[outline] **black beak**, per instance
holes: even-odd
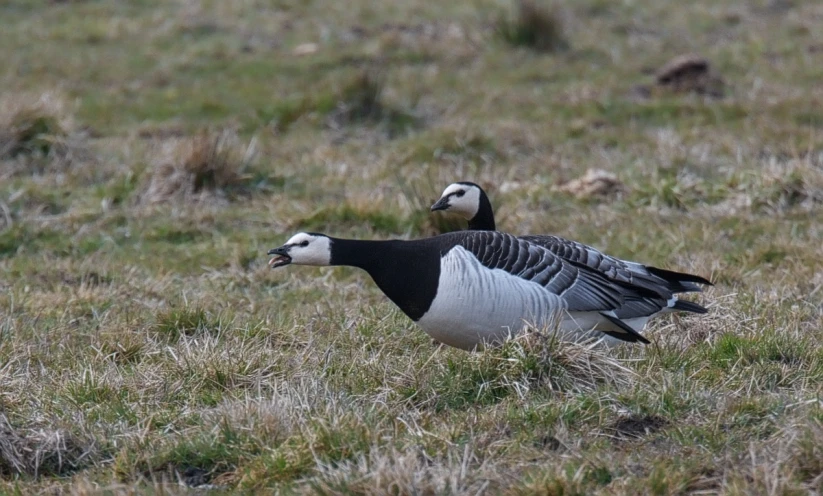
[[[282,247],[272,249],[267,252],[268,255],[287,255],[288,249],[288,247],[284,246],[280,246]]]
[[[432,205],[430,210],[432,211],[447,210],[450,206],[449,201],[449,197],[441,197],[437,202]]]
[[[268,256],[269,255],[274,257],[269,260],[269,265],[271,268],[275,268],[287,265],[291,263],[292,259],[288,254],[289,248],[290,247],[285,245],[278,248],[272,249],[267,252]]]

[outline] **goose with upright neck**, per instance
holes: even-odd
[[[704,278],[696,275],[662,269],[610,256],[588,245],[553,235],[525,235],[518,238],[543,247],[558,256],[573,263],[580,263],[600,272],[611,280],[633,283],[646,282],[664,287],[673,294],[702,291],[698,284],[712,286],[711,282]],[[487,194],[478,184],[466,181],[451,184],[445,188],[440,198],[431,206],[431,211],[444,211],[454,213],[468,220],[468,230],[495,231],[496,227],[493,208]],[[689,301],[680,300],[675,296],[666,299],[645,297],[646,298],[629,298],[616,315],[642,328],[648,320],[659,314],[679,310],[697,313],[706,313],[706,309]]]
[[[365,270],[385,295],[431,337],[445,344],[467,350],[479,349],[488,344],[500,344],[508,335],[516,335],[526,326],[555,327],[562,337],[574,339],[587,335],[593,330],[626,342],[649,342],[635,328],[615,315],[628,299],[645,297],[670,298],[672,294],[663,287],[637,285],[609,279],[601,273],[586,266],[565,260],[542,247],[508,234],[492,231],[462,231],[416,240],[371,241],[335,238],[316,233],[297,233],[282,246],[269,251],[271,268],[292,264],[322,266],[352,266]]]
[[[495,231],[496,227],[493,209],[490,201],[484,190],[477,184],[470,182],[457,182],[448,186],[443,192],[438,201],[431,206],[431,211],[448,211],[459,215],[468,220],[468,230],[484,230]]]

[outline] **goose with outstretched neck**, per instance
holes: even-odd
[[[462,349],[472,350],[499,343],[528,326],[554,329],[561,337],[571,339],[604,334],[625,342],[649,342],[640,333],[647,319],[621,318],[618,313],[628,304],[646,298],[668,300],[673,296],[665,284],[658,284],[656,279],[639,275],[631,282],[608,278],[601,272],[585,265],[567,260],[538,245],[512,235],[495,231],[459,231],[424,239],[375,241],[334,238],[323,234],[305,232],[296,234],[280,247],[270,250],[272,269],[289,265],[336,266],[352,266],[365,270],[385,295],[424,331],[439,342]],[[706,310],[695,304],[695,309],[682,309],[686,311]]]

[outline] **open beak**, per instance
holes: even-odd
[[[291,257],[288,254],[289,246],[281,246],[281,247],[269,250],[267,254],[270,255],[274,255],[269,261],[268,263],[271,268],[275,268],[287,265],[291,263],[292,261]]]
[[[449,197],[441,197],[437,202],[432,205],[430,210],[432,211],[447,210],[450,206],[449,201]]]

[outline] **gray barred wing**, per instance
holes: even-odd
[[[546,235],[526,235],[519,238],[543,247],[562,258],[588,266],[605,274],[608,278],[632,284],[633,274],[623,261],[610,256],[606,255],[587,245],[556,236]]]
[[[504,270],[510,274],[540,285],[563,299],[569,311],[607,311],[622,307],[625,293],[633,294],[629,289],[614,284],[604,276],[589,268],[575,265],[543,247],[505,233],[490,231],[469,231],[458,244],[474,255],[487,268]]]

